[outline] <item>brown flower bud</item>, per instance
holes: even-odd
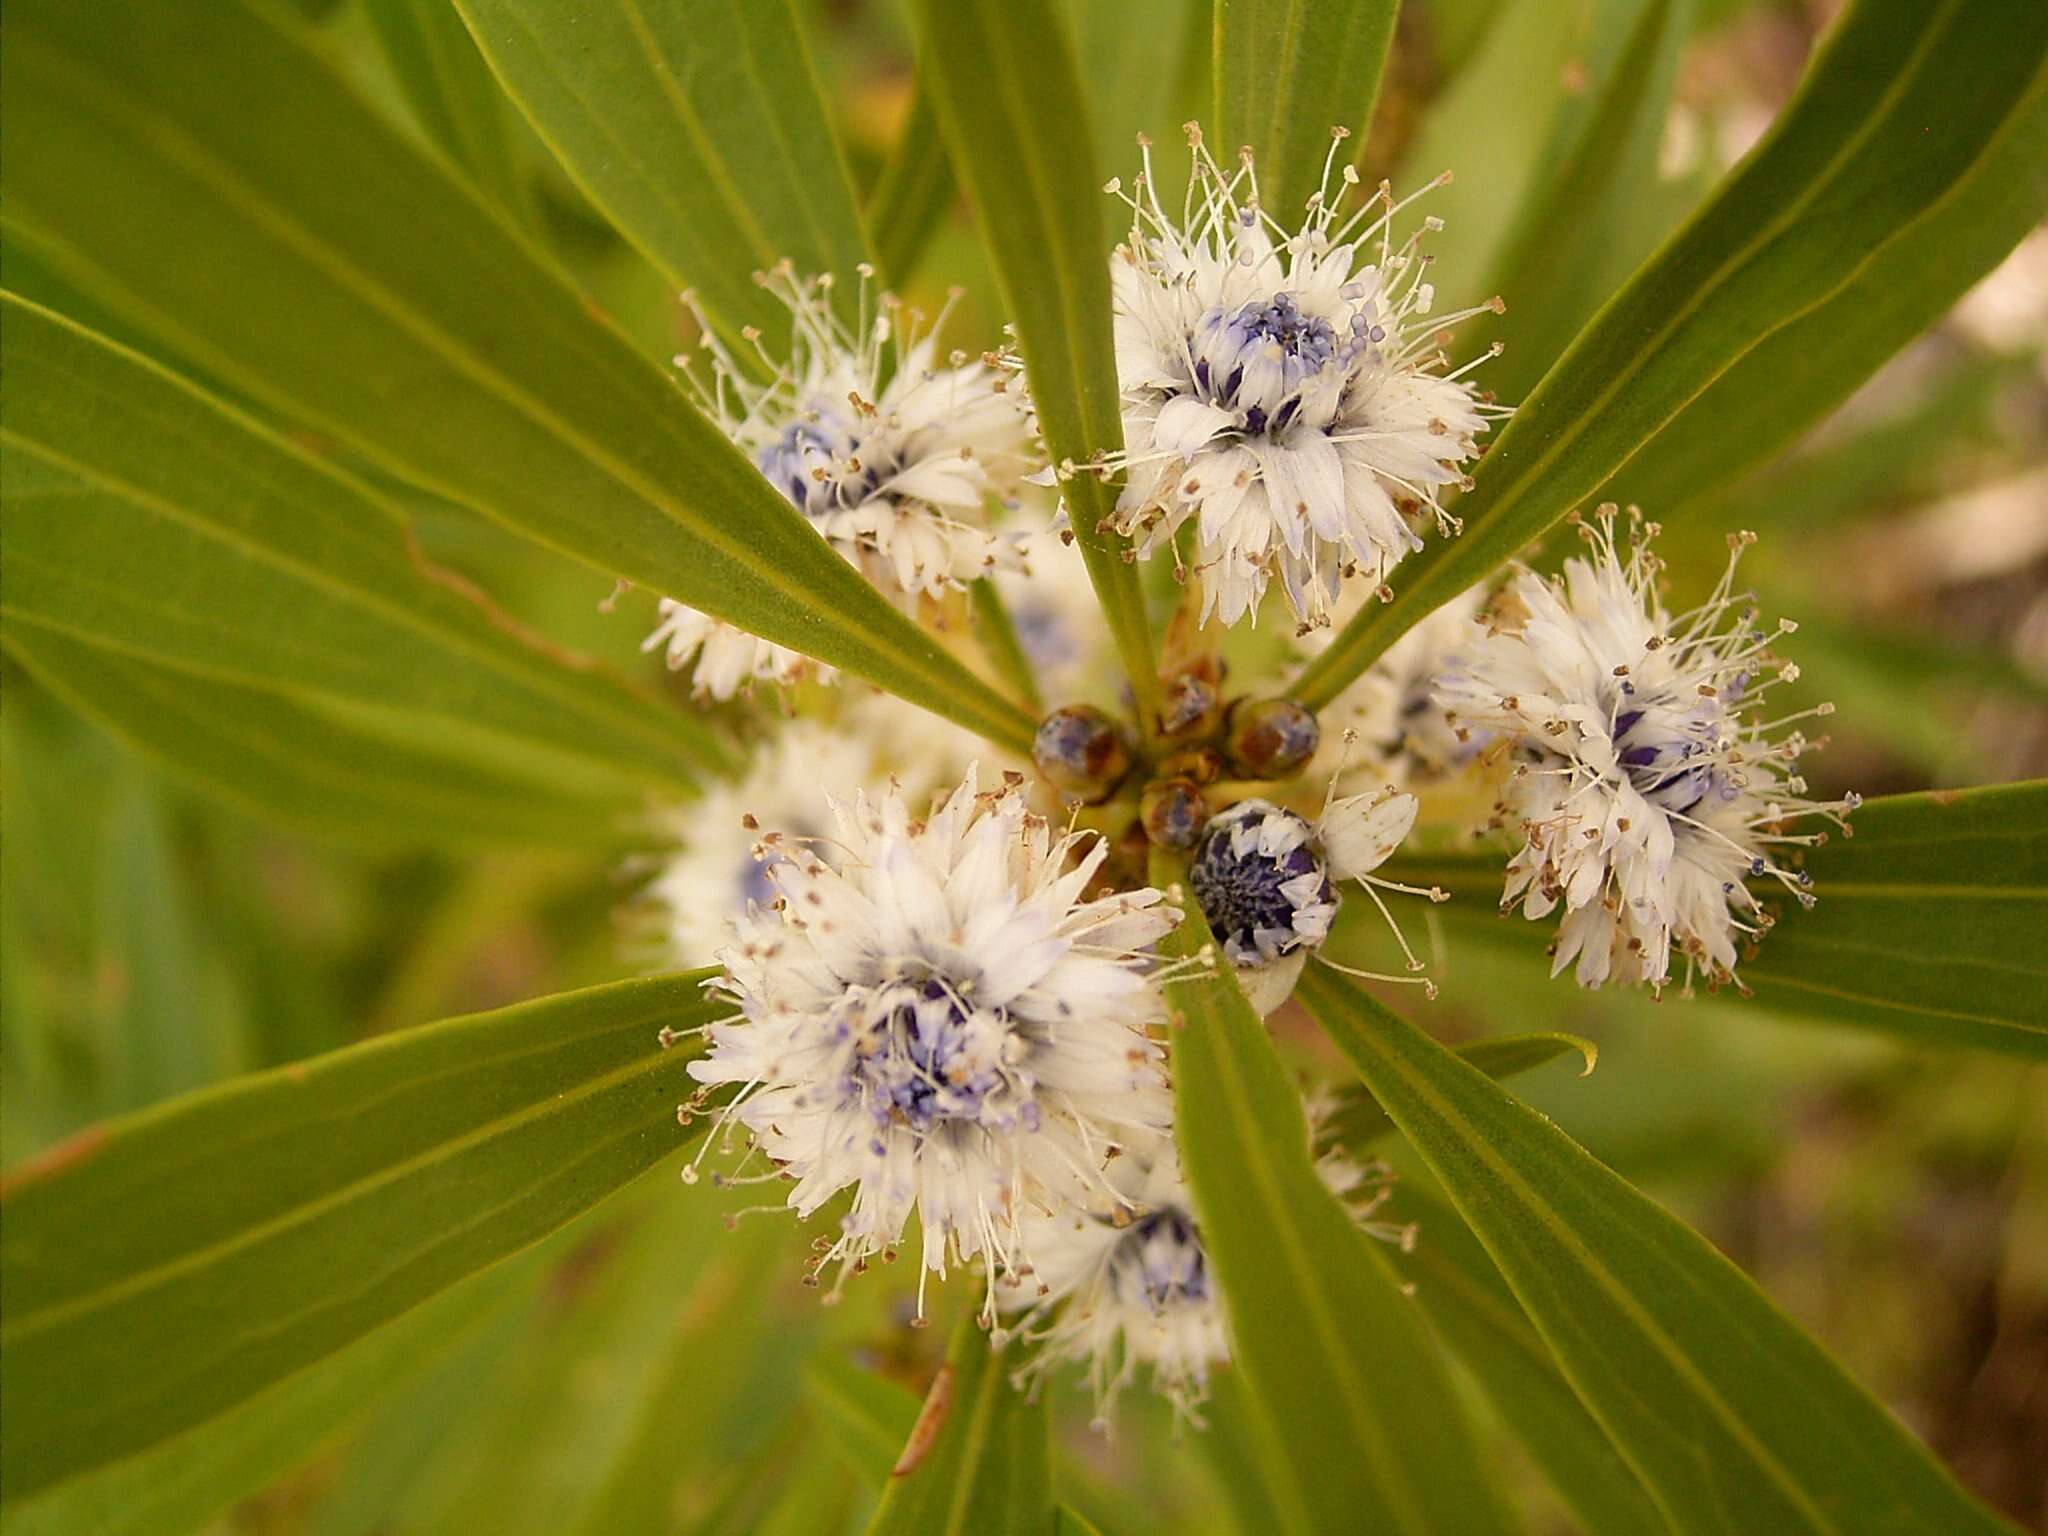
[[[1096,707],[1079,705],[1060,708],[1047,715],[1037,730],[1033,746],[1033,761],[1046,779],[1067,796],[1085,803],[1095,803],[1107,798],[1130,769],[1130,754],[1121,729],[1112,718]]]
[[[1167,848],[1184,849],[1194,846],[1209,818],[1209,807],[1200,789],[1187,777],[1154,780],[1145,787],[1141,800],[1141,818],[1146,834],[1154,843]]]
[[[1287,698],[1239,699],[1230,708],[1225,749],[1234,769],[1253,779],[1286,778],[1298,772],[1314,755],[1320,743],[1320,728],[1314,715],[1298,702]]]

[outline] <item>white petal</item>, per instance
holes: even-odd
[[[1356,879],[1377,868],[1397,849],[1414,825],[1420,804],[1413,795],[1380,793],[1349,796],[1332,802],[1317,825],[1317,832],[1325,852],[1330,875],[1336,879]]]

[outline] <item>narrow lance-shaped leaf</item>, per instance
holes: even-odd
[[[1892,1033],[1921,1045],[1980,1048],[2036,1058],[2048,1055],[2048,972],[2038,940],[2043,902],[2048,899],[2048,780],[2011,785],[1874,798],[1849,817],[1854,836],[1835,835],[1803,856],[1817,903],[1809,910],[1784,901],[1775,888],[1759,884],[1759,899],[1782,910],[1768,934],[1737,964],[1738,979],[1756,992],[1754,1005],[1785,1017],[1802,1015]],[[1391,859],[1383,871],[1389,879],[1440,886],[1453,897],[1436,915],[1458,926],[1484,925],[1500,936],[1545,942],[1554,926],[1496,914],[1507,851]]]
[[[1394,27],[1397,0],[1214,0],[1214,88],[1218,153],[1227,163],[1241,145],[1254,152],[1262,204],[1286,223],[1318,186],[1334,127],[1360,134],[1370,120]]]
[[[1474,490],[1460,502],[1463,536],[1433,543],[1393,573],[1394,601],[1369,605],[1303,672],[1291,692],[1314,709],[1327,704],[1407,628],[1476,582],[1590,496],[1729,371],[1813,312],[1851,298],[1899,230],[1915,230],[1915,251],[1943,250],[1943,281],[1968,282],[1999,259],[2019,231],[1993,251],[1961,228],[1983,210],[1963,189],[2038,143],[2048,11],[2032,0],[1856,0],[1836,24],[1774,128],[1709,201],[1594,318],[1526,400],[1477,467]],[[1844,393],[1889,351],[1864,355],[1836,381]],[[1809,333],[1802,349],[1835,352]],[[1912,330],[1886,333],[1901,346]]]
[[[970,195],[1023,355],[1047,456],[1076,471],[1060,482],[1071,526],[1130,680],[1145,729],[1156,728],[1159,694],[1156,657],[1129,541],[1104,526],[1115,502],[1115,484],[1087,467],[1123,446],[1119,394],[1112,341],[1108,243],[1104,240],[1098,160],[1069,40],[1048,0],[917,0],[921,63],[958,177]]]
[[[1545,1118],[1343,979],[1311,966],[1298,993],[1437,1177],[1556,1356],[1564,1374],[1650,1492],[1676,1533],[1941,1534],[2004,1530],[1911,1435],[1710,1244],[1599,1163]]]
[[[1895,1032],[1922,1043],[1977,1046],[2048,1059],[2048,947],[2041,942],[2048,905],[2048,780],[2021,784],[1869,800],[1851,819],[1854,837],[1836,837],[1808,854],[1805,866],[1819,898],[1813,910],[1789,910],[1739,971],[1762,1005]]]
[[[623,780],[611,773],[582,786],[560,773],[535,775],[420,745],[417,718],[297,699],[271,689],[222,681],[74,639],[59,631],[15,623],[0,632],[7,654],[64,701],[187,782],[279,822],[323,838],[373,846],[543,844],[589,851],[620,841],[627,825],[615,819]]]
[[[929,92],[920,81],[913,95],[907,118],[871,197],[868,219],[883,272],[899,285],[914,276],[923,255],[958,192]]]
[[[568,7],[550,0],[453,0],[506,88],[584,193],[672,283],[692,289],[732,339],[748,324],[773,337],[788,334],[788,315],[751,277],[788,258],[801,274],[838,273],[851,315],[855,267],[874,258],[856,208],[852,185],[791,0],[601,0]]]
[[[1505,1530],[1505,1519],[1442,1361],[1382,1253],[1321,1181],[1312,1164],[1305,1112],[1264,1027],[1228,971],[1168,982],[1168,998],[1180,1015],[1171,1040],[1177,1139],[1201,1224],[1203,1245],[1229,1311],[1235,1369],[1242,1373],[1252,1408],[1292,1476],[1274,1489],[1294,1502],[1273,1512],[1276,1529],[1316,1532],[1370,1529],[1416,1536]],[[1163,948],[1182,958],[1216,950],[1200,910],[1191,904]],[[1155,851],[1154,884],[1169,885],[1181,871]]]
[[[1955,174],[1939,197],[1893,227],[1867,251],[1853,279],[1825,302],[1802,313],[1729,368],[1624,466],[1599,494],[1660,509],[1723,487],[1796,442],[1908,342],[1938,320],[2048,214],[2048,67],[2037,48],[2032,82],[1970,164]]]
[[[513,139],[513,109],[449,0],[365,0],[363,11],[412,111],[429,138],[482,190],[516,218],[530,219],[534,212],[532,194]]]
[[[675,1106],[690,1094],[689,1049],[661,1050],[657,1032],[701,1023],[713,1013],[700,972],[618,984],[386,1036],[312,1061],[237,1080],[92,1129],[9,1175],[0,1207],[0,1274],[9,1302],[0,1330],[0,1383],[11,1406],[0,1463],[7,1499],[20,1499],[215,1418],[471,1274],[537,1241],[682,1146]]]
[[[643,1393],[633,1401],[628,1430],[606,1461],[603,1476],[584,1503],[573,1529],[585,1536],[657,1536],[673,1529],[673,1511],[726,1464],[755,1449],[769,1426],[793,1408],[798,1383],[794,1360],[806,1343],[804,1328],[777,1307],[778,1290],[789,1290],[800,1239],[793,1223],[757,1223],[744,1228],[714,1254],[708,1270],[690,1289],[688,1305],[675,1318],[668,1335],[645,1341],[660,1357]],[[702,1426],[690,1445],[677,1446],[678,1428],[687,1425]]]
[[[1646,251],[1640,246],[1620,249],[1628,226],[1624,215],[1651,190],[1680,53],[1692,30],[1691,0],[1632,2],[1607,8],[1619,41],[1594,77],[1593,96],[1559,155],[1547,159],[1528,203],[1510,228],[1483,292],[1514,296],[1504,320],[1488,328],[1503,340],[1507,351],[1480,376],[1487,386],[1510,401],[1519,399],[1567,346],[1579,328]]]
[[[438,1357],[466,1345],[504,1314],[513,1298],[529,1290],[535,1277],[530,1255],[524,1260],[472,1277],[307,1369],[270,1386],[217,1417],[134,1455],[58,1485],[39,1497],[6,1506],[8,1536],[164,1536],[205,1527],[222,1510],[303,1461],[372,1403],[396,1392],[434,1366]]]
[[[837,1354],[823,1352],[808,1363],[805,1374],[806,1397],[828,1438],[844,1461],[868,1483],[878,1485],[887,1479],[908,1439],[919,1413],[920,1403],[910,1390]]]
[[[1194,109],[1194,100],[1208,73],[1210,19],[1207,6],[1194,0],[1133,0],[1127,4],[1103,5],[1087,0],[1065,0],[1062,10],[1076,48],[1079,76],[1106,166],[1112,174],[1124,170],[1127,156],[1132,159],[1139,134],[1154,139],[1155,165],[1175,157],[1173,142]],[[1191,44],[1199,47],[1199,61],[1175,57],[1176,40],[1183,55]]]
[[[1560,1373],[1551,1352],[1479,1245],[1451,1210],[1403,1184],[1381,1213],[1385,1219],[1415,1223],[1418,1236],[1398,1262],[1435,1333],[1462,1361],[1506,1428],[1524,1447],[1571,1510],[1585,1536],[1659,1536],[1670,1529],[1642,1485]]]
[[[11,233],[43,250],[78,282],[238,388],[345,441],[377,464],[595,567],[649,586],[776,642],[849,670],[1021,752],[1032,723],[893,607],[812,529],[658,367],[597,316],[523,236],[383,123],[291,31],[245,0],[136,0],[117,28],[60,0],[25,0],[9,7],[6,76],[11,131],[0,142],[0,205]]]
[[[1009,1381],[1008,1357],[990,1347],[988,1336],[970,1308],[956,1326],[947,1357],[904,1446],[867,1531],[876,1536],[1051,1536],[1056,1520],[1050,1473],[1046,1403],[1030,1400]]]
[[[365,486],[153,364],[46,311],[0,293],[0,366],[5,370],[6,418],[0,432],[10,578],[0,608],[11,624],[33,626],[149,663],[261,688],[309,704],[348,703],[405,717],[412,742],[541,779],[548,758],[568,758],[584,776],[617,780],[616,806],[650,783],[687,781],[693,768],[724,768],[730,754],[700,722],[524,631],[419,552],[403,513]]]
[[[1591,1073],[1599,1051],[1592,1041],[1567,1033],[1543,1032],[1481,1038],[1455,1047],[1456,1054],[1492,1078],[1501,1079],[1525,1073],[1567,1054],[1579,1053],[1585,1073]],[[1319,1117],[1316,1130],[1317,1149],[1331,1148],[1362,1149],[1394,1128],[1385,1111],[1362,1084],[1352,1083],[1333,1091],[1331,1106]]]

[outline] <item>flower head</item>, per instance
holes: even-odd
[[[1773,641],[1797,627],[1787,620],[1767,630],[1732,584],[1740,551],[1754,536],[1732,537],[1729,567],[1706,604],[1673,619],[1657,599],[1652,525],[1641,525],[1624,549],[1616,540],[1613,507],[1603,507],[1595,523],[1582,526],[1591,555],[1567,560],[1561,579],[1521,572],[1509,594],[1521,612],[1449,658],[1436,694],[1457,729],[1495,731],[1510,768],[1500,814],[1525,841],[1510,865],[1503,903],[1537,919],[1564,907],[1552,973],[1576,961],[1579,982],[1665,983],[1674,950],[1713,983],[1733,977],[1740,945],[1771,923],[1744,880],[1770,878],[1810,906],[1809,877],[1778,863],[1775,850],[1812,844],[1826,834],[1788,832],[1785,823],[1812,812],[1837,822],[1858,800],[1820,804],[1807,799],[1795,764],[1811,743],[1790,725],[1831,705],[1765,723],[1750,713],[1770,688],[1799,674],[1771,653]]]
[[[1021,648],[1046,698],[1054,699],[1094,698],[1099,702],[1115,701],[1117,678],[1107,627],[1079,549],[1053,532],[1042,530],[1020,536],[1023,566],[1000,568],[993,579]]]
[[[1419,805],[1413,796],[1387,790],[1329,800],[1316,822],[1262,799],[1243,800],[1212,817],[1195,846],[1188,884],[1225,956],[1238,968],[1249,998],[1262,1013],[1271,1011],[1288,997],[1306,959],[1328,936],[1340,906],[1339,881],[1360,880],[1378,901],[1373,885],[1405,890],[1370,873],[1389,857],[1412,828]]]
[[[1164,1017],[1149,950],[1178,918],[1153,889],[1082,900],[1108,850],[1085,834],[1054,835],[1012,784],[984,795],[973,773],[925,820],[899,794],[829,800],[837,849],[830,863],[809,844],[763,838],[784,856],[768,872],[780,900],[740,920],[717,986],[737,1004],[736,1016],[710,1027],[710,1051],[689,1068],[700,1083],[735,1087],[720,1121],[742,1125],[774,1166],[767,1175],[794,1181],[786,1203],[806,1217],[842,1190],[853,1192],[836,1238],[818,1261],[859,1270],[873,1253],[891,1253],[913,1211],[922,1223],[925,1270],[943,1275],[949,1263],[979,1258],[992,1277],[1028,1262],[1018,1229],[1027,1210],[1101,1191],[1108,1161],[1130,1137],[1157,1132],[1170,1117],[1157,1047],[1145,1032]]]
[[[1485,588],[1474,587],[1433,612],[1400,637],[1321,712],[1326,742],[1341,745],[1322,755],[1350,781],[1361,778],[1408,788],[1431,784],[1461,770],[1484,746],[1488,738],[1480,731],[1454,732],[1434,696],[1437,676],[1447,656],[1470,637],[1485,600]],[[1311,655],[1324,647],[1328,631],[1303,639]]]
[[[669,845],[645,891],[661,925],[658,963],[674,968],[701,965],[730,939],[733,922],[777,899],[768,870],[795,844],[807,844],[830,863],[837,845],[820,837],[830,826],[819,785],[868,786],[892,784],[907,798],[918,799],[961,780],[970,767],[999,768],[1013,766],[998,750],[962,728],[887,694],[852,688],[842,692],[830,720],[798,716],[782,723],[756,746],[740,779],[709,781],[697,798],[662,810],[656,823]],[[763,827],[777,834],[772,843],[762,840]]]
[[[729,940],[732,923],[777,899],[770,871],[785,855],[784,846],[804,843],[826,830],[818,793],[819,782],[850,784],[868,782],[874,776],[870,751],[852,733],[802,718],[790,721],[759,748],[741,779],[708,783],[701,797],[662,813],[662,825],[675,844],[646,889],[662,921],[662,959],[667,965],[702,965]],[[772,848],[761,843],[760,827],[778,829],[783,835]]]
[[[888,296],[870,318],[863,270],[861,321],[850,331],[832,308],[832,277],[798,278],[786,262],[756,279],[789,308],[793,320],[788,360],[771,359],[752,331],[759,368],[742,368],[705,324],[702,330],[712,378],[703,380],[687,356],[676,358],[706,411],[776,489],[880,589],[906,605],[937,597],[1016,557],[1012,541],[991,533],[982,520],[988,501],[1010,495],[1031,462],[1027,413],[1007,392],[1003,370],[958,353],[941,363],[936,348],[937,317],[930,329]],[[643,648],[664,650],[673,669],[695,664],[696,691],[723,700],[753,678],[785,683],[806,675],[830,678],[795,652],[759,640],[668,599],[662,599],[661,622]]]
[[[1155,1385],[1181,1415],[1192,1418],[1207,1394],[1209,1370],[1230,1358],[1224,1307],[1169,1136],[1132,1147],[1107,1170],[1111,1199],[1035,1214],[1027,1228],[1034,1272],[1013,1286],[1031,1289],[1020,1331],[1043,1347],[1027,1370],[1041,1372],[1057,1361],[1086,1362],[1095,1396],[1097,1428],[1106,1428],[1117,1396],[1146,1364]]]
[[[1333,195],[1329,168],[1298,229],[1285,227],[1260,205],[1252,161],[1226,176],[1190,127],[1194,169],[1181,215],[1172,217],[1157,199],[1148,154],[1131,205],[1132,231],[1113,262],[1114,327],[1126,449],[1105,464],[1128,472],[1115,517],[1121,532],[1143,534],[1141,552],[1157,551],[1190,519],[1195,523],[1204,620],[1218,612],[1227,625],[1255,612],[1274,572],[1300,625],[1325,626],[1347,570],[1369,571],[1375,582],[1423,540],[1416,526],[1424,511],[1449,528],[1438,502],[1440,488],[1459,484],[1493,413],[1439,351],[1443,330],[1478,309],[1437,316],[1417,233],[1396,245],[1391,228],[1399,209],[1386,186],[1347,210],[1357,173],[1346,165]]]

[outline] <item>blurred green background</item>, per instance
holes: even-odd
[[[1595,1153],[1699,1226],[1992,1503],[2037,1529],[2048,1516],[2048,1099],[2039,1069],[1776,1019],[1737,1001],[1663,1002],[1535,984],[1523,935],[1464,926],[1438,936],[1445,994],[1431,1025],[1446,1037],[1563,1028],[1601,1043],[1594,1075],[1557,1062],[1517,1086]],[[0,1152],[11,1165],[94,1120],[382,1031],[614,977],[634,966],[621,916],[633,895],[632,825],[594,829],[589,853],[365,851],[306,842],[178,785],[10,667],[0,717]],[[218,1530],[254,1533],[598,1532],[619,1527],[634,1500],[663,1499],[676,1529],[753,1530],[773,1517],[788,1531],[837,1529],[864,1497],[805,1412],[804,1352],[897,1364],[916,1381],[938,1340],[908,1332],[876,1285],[828,1311],[794,1283],[805,1233],[766,1219],[723,1231],[718,1197],[657,1175],[514,1263],[465,1284],[466,1301],[395,1349],[377,1406],[309,1463],[219,1519]],[[1746,567],[1769,612],[1796,615],[1804,691],[1839,705],[1815,784],[1869,794],[2048,774],[2048,234],[2040,233],[1796,451],[1728,490],[1657,489],[1678,603],[1718,573],[1729,527],[1764,535]],[[1470,243],[1515,214],[1537,159],[1585,80],[1569,5],[1549,0],[1409,0],[1364,167],[1408,187],[1455,163],[1439,284],[1485,283]],[[1652,193],[1608,215],[1549,313],[1509,314],[1511,349],[1491,383],[1506,397],[1757,135],[1792,85],[1827,6],[1710,0],[1698,6],[1654,156]],[[1139,130],[1168,145],[1198,100],[1202,37],[1197,0],[1073,0],[1105,161],[1128,175]],[[470,516],[411,494],[430,550],[562,642],[631,666],[652,599],[629,593],[607,614],[608,584]],[[662,358],[688,336],[676,296],[588,210],[515,114],[485,90],[475,100],[524,173],[498,191],[552,243],[593,298]],[[873,181],[907,109],[912,74],[902,19],[877,0],[812,0],[812,37],[862,183]],[[1112,1443],[1088,1435],[1078,1399],[1060,1421],[1078,1465],[1118,1476],[1083,1495],[1178,1530],[1228,1522],[1201,1467],[1218,1446],[1176,1449],[1141,1391]],[[432,142],[457,128],[415,108],[405,0],[301,1],[363,92]],[[1002,319],[964,214],[952,210],[912,288],[932,308],[957,283],[961,344],[993,343]],[[6,285],[123,335],[125,329],[10,247]],[[1538,1531],[1570,1529],[1531,1468],[1520,1467]]]

